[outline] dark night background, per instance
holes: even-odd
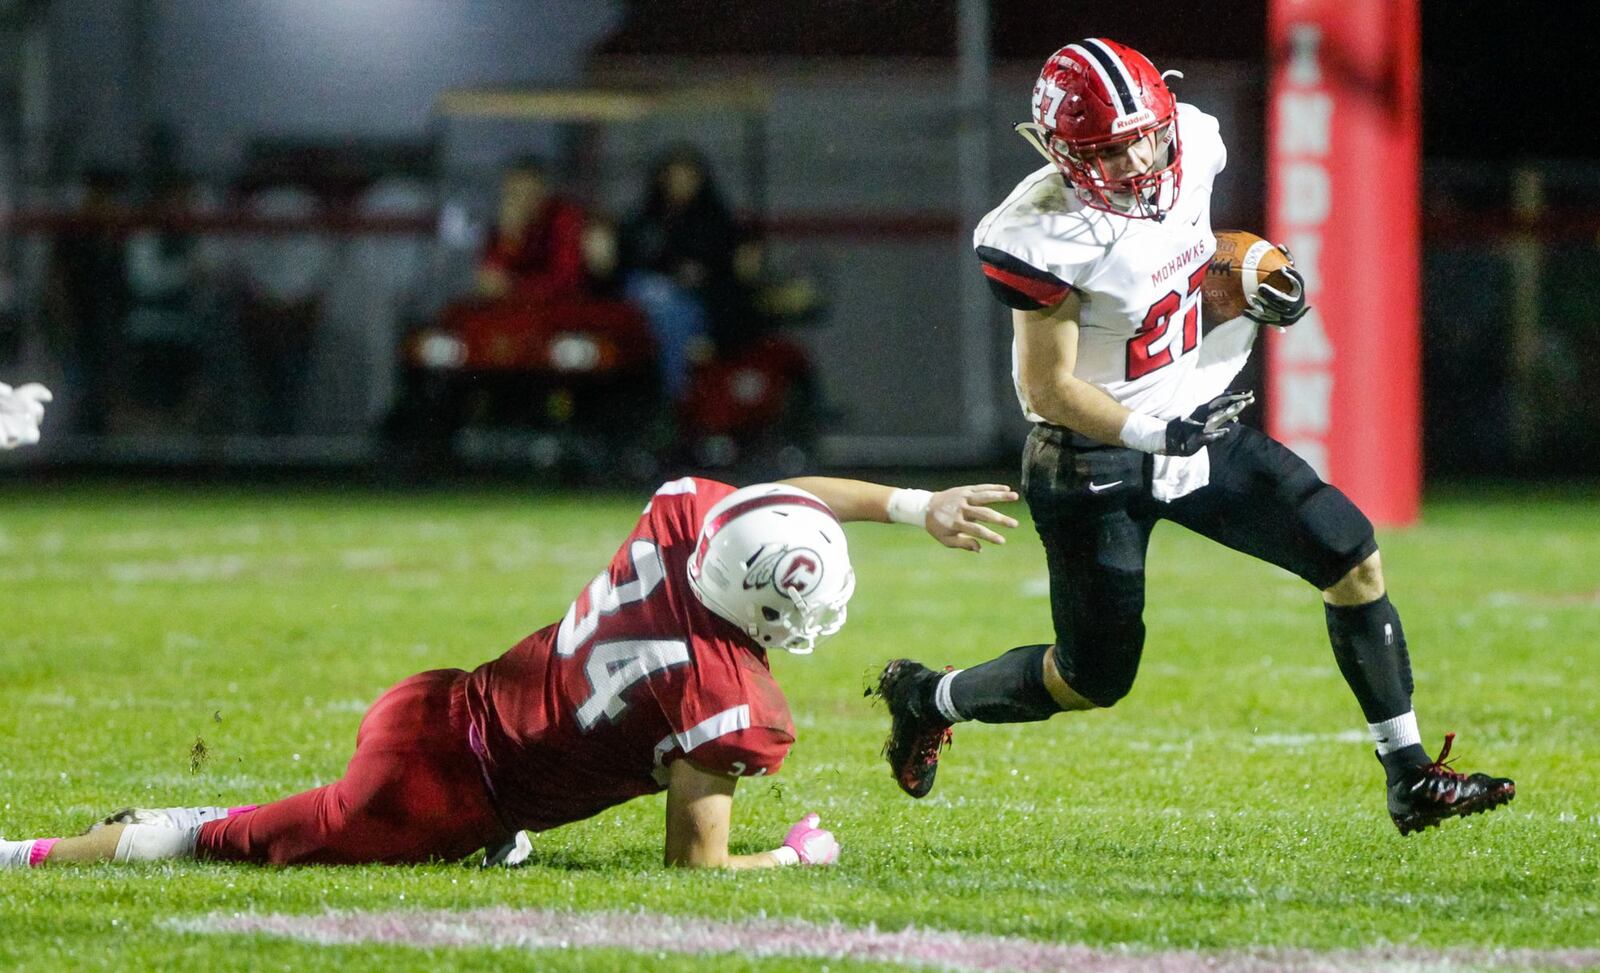
[[[1591,93],[1597,19],[1589,3],[1507,3],[1490,0],[1423,0],[1422,11],[1424,153],[1437,158],[1573,158],[1593,156],[1597,147],[1596,110]],[[950,0],[887,4],[782,0],[651,0],[633,5],[628,22],[601,50],[610,53],[708,54],[751,57],[872,56],[953,57],[957,5]],[[1186,60],[1262,62],[1265,56],[1266,5],[1247,2],[1128,0],[1112,5],[1010,0],[992,5],[992,53],[997,60],[1041,61],[1055,48],[1076,38],[1104,34],[1148,53],[1163,67]]]

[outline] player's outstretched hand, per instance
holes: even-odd
[[[1165,455],[1188,456],[1196,454],[1206,445],[1226,435],[1231,429],[1239,414],[1254,401],[1253,391],[1226,392],[1199,407],[1187,418],[1172,419],[1167,426]]]
[[[832,833],[819,827],[820,817],[814,811],[805,815],[790,828],[782,847],[792,850],[798,857],[798,863],[804,865],[830,865],[837,862],[840,852],[840,845]]]
[[[1290,280],[1291,286],[1287,292],[1266,283],[1260,284],[1256,294],[1248,298],[1244,315],[1259,323],[1280,327],[1285,327],[1294,324],[1309,310],[1304,277],[1293,265],[1293,256],[1285,245],[1279,244],[1278,248],[1290,262],[1289,266],[1282,268],[1280,272]]]
[[[46,387],[37,383],[29,383],[15,389],[4,383],[0,383],[0,449],[9,449],[20,446],[39,442],[39,429],[44,413],[44,403],[52,401],[52,395]]]
[[[954,487],[932,495],[925,519],[927,532],[945,546],[976,552],[981,551],[982,543],[1005,544],[1005,538],[987,524],[1015,529],[1018,521],[990,507],[991,504],[1018,501],[1018,494],[1008,486],[996,484],[981,484]]]

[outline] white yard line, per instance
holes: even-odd
[[[1068,970],[1085,973],[1327,973],[1552,969],[1579,970],[1600,968],[1600,949],[1532,950],[1382,948],[1330,952],[1275,948],[1193,951],[1102,948],[910,927],[897,930],[769,919],[719,920],[638,912],[571,912],[498,907],[463,911],[332,912],[319,915],[221,914],[168,922],[172,928],[197,933],[265,934],[325,945],[377,943],[423,947],[511,948],[528,950],[610,948],[648,953],[735,954],[750,957],[798,957],[853,960],[972,973],[1003,971],[1022,973]]]

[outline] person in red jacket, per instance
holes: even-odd
[[[661,485],[612,560],[572,603],[565,616],[472,672],[446,668],[410,676],[380,696],[361,722],[354,755],[340,781],[260,806],[124,810],[79,838],[0,841],[0,866],[192,858],[274,864],[400,863],[457,859],[486,848],[486,863],[516,863],[532,848],[524,832],[556,828],[642,795],[667,791],[665,861],[675,866],[749,868],[834,862],[839,844],[813,813],[802,816],[777,848],[753,855],[731,855],[728,845],[733,794],[739,779],[775,775],[796,739],[788,705],[769,668],[767,653],[777,648],[804,655],[843,625],[855,581],[841,521],[916,523],[946,546],[978,551],[981,542],[1004,543],[993,528],[1017,525],[989,505],[1018,499],[1007,486],[961,486],[934,494],[851,480],[809,477],[736,489],[712,480],[684,478]]]
[[[584,290],[587,284],[584,238],[587,218],[582,207],[553,193],[548,170],[542,161],[534,157],[520,157],[510,165],[503,176],[498,221],[490,233],[476,273],[475,292],[480,299],[493,300],[519,296],[562,297]]]

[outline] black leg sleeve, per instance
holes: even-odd
[[[1378,723],[1411,711],[1413,683],[1407,646],[1398,614],[1386,595],[1373,602],[1357,606],[1325,605],[1326,622],[1335,657],[1341,672],[1357,699],[1368,723]]]
[[[986,723],[1017,723],[1044,720],[1061,710],[1043,683],[1043,661],[1051,647],[1047,645],[1031,645],[1015,648],[995,659],[956,674],[949,682],[949,702],[958,714],[968,719]]]

